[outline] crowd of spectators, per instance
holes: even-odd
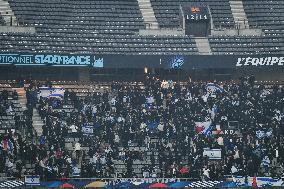
[[[56,98],[35,98],[36,86],[31,87],[27,98],[31,108],[37,108],[44,123],[42,136],[32,137],[28,140],[22,138],[16,134],[10,134],[2,138],[0,153],[5,152],[4,143],[8,140],[18,141],[19,147],[13,157],[23,164],[28,162],[35,165],[35,173],[41,175],[42,178],[58,178],[74,176],[89,177],[114,177],[116,172],[115,163],[122,160],[126,167],[121,177],[137,177],[133,168],[134,161],[139,160],[143,166],[140,173],[145,177],[187,177],[208,180],[220,180],[226,175],[261,176],[282,176],[284,159],[283,139],[284,109],[284,89],[278,85],[271,86],[268,90],[264,85],[256,85],[253,78],[242,78],[237,82],[229,82],[217,83],[222,87],[222,91],[211,93],[207,90],[205,82],[195,82],[175,83],[167,81],[162,81],[156,78],[149,77],[141,84],[113,82],[109,91],[90,93],[85,98],[79,98],[73,90],[65,90],[64,101]],[[203,148],[221,149],[222,155],[221,160],[210,160],[208,156],[203,156]],[[196,129],[196,122],[210,122],[212,130],[209,134],[199,133]],[[238,126],[233,133],[221,133],[220,130],[228,129],[228,124],[231,120],[237,122]],[[70,112],[65,112],[62,108],[64,104],[71,104],[75,108]],[[75,138],[71,147],[66,145],[66,138]],[[144,147],[144,150],[129,150],[131,146]],[[150,151],[150,164],[143,164],[146,160]]]

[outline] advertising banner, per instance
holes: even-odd
[[[0,54],[0,65],[32,66],[86,66],[94,68],[152,68],[175,69],[223,69],[228,68],[235,69],[262,68],[266,69],[271,68],[284,68],[284,56],[278,55],[255,55],[251,56],[225,55],[156,55],[105,55],[75,54],[44,54],[9,53],[5,54]]]

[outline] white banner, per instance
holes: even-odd
[[[221,160],[222,158],[221,149],[214,149],[204,148],[203,155],[204,156],[208,156],[210,160]]]

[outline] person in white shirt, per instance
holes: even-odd
[[[72,124],[69,128],[71,129],[72,135],[73,136],[75,137],[77,133],[78,127],[76,125]]]
[[[218,145],[223,146],[224,145],[224,141],[222,136],[219,136],[217,139],[217,141]]]
[[[203,169],[203,174],[204,180],[210,180],[210,172],[209,168],[205,167]]]
[[[236,175],[238,172],[238,170],[236,166],[234,165],[232,165],[231,169],[231,173],[232,175]]]
[[[120,138],[118,134],[116,132],[115,136],[114,141],[116,144],[119,144],[120,140]]]
[[[157,127],[160,132],[164,131],[164,124],[163,123],[159,123],[158,127]]]
[[[169,87],[169,85],[168,81],[163,80],[161,84],[161,88],[166,89],[170,88]]]

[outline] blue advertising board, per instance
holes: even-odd
[[[277,68],[283,69],[284,65],[284,56],[278,55],[255,55],[249,56],[239,55],[116,55],[103,55],[75,54],[46,54],[9,53],[5,54],[0,54],[0,65],[32,66],[85,66],[93,68],[146,68],[144,67],[152,68],[175,69],[208,69],[231,68],[235,69],[260,68]]]

